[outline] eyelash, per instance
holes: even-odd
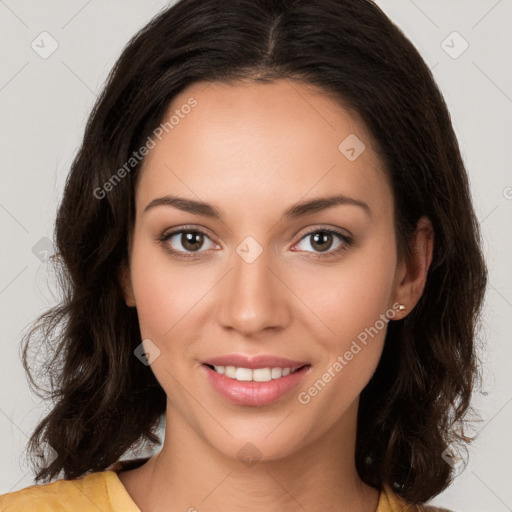
[[[300,238],[299,242],[311,235],[318,233],[322,233],[333,234],[340,238],[343,243],[337,248],[334,250],[323,253],[313,253],[312,259],[322,259],[335,257],[354,245],[354,240],[350,237],[336,230],[324,228],[317,228],[306,233]],[[177,251],[171,248],[167,242],[170,239],[177,234],[188,233],[198,233],[210,238],[205,232],[200,229],[186,226],[168,233],[163,233],[157,237],[157,241],[164,244],[166,250],[174,257],[181,259],[188,259],[197,257],[198,253],[207,251],[199,251],[186,253],[182,251]]]

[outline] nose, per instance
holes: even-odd
[[[279,330],[285,328],[290,319],[290,309],[288,301],[292,295],[279,273],[277,266],[272,264],[268,255],[269,250],[264,250],[254,261],[250,262],[236,253],[233,258],[233,267],[223,281],[222,287],[219,291],[219,301],[218,318],[223,328],[235,330],[246,337],[255,336],[260,332],[267,329]]]

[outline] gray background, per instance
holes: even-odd
[[[2,356],[0,360],[0,494],[33,485],[33,476],[21,457],[29,435],[47,407],[31,394],[20,362],[19,339],[31,320],[56,301],[55,288],[46,259],[50,253],[54,217],[68,169],[79,144],[87,116],[107,74],[129,38],[168,3],[156,0],[56,1],[0,0],[0,101],[1,117],[0,150],[1,166],[0,209],[1,250],[0,271],[0,304]],[[512,85],[512,0],[379,0],[378,4],[415,44],[434,73],[448,103],[470,177],[474,204],[482,227],[490,276],[481,336],[485,341],[483,394],[475,394],[474,405],[483,418],[475,428],[480,436],[470,448],[470,463],[464,472],[433,503],[460,511],[499,512],[512,511],[512,373],[509,368],[512,361],[512,286],[511,249],[512,177],[511,169]],[[43,59],[54,41],[59,45],[55,52]],[[52,36],[39,36],[44,30]]]

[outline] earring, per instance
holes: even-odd
[[[406,309],[406,306],[403,304],[399,304],[398,310],[401,311]]]

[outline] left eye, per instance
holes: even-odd
[[[305,235],[297,245],[310,239],[309,246],[313,248],[315,252],[319,253],[330,252],[334,252],[345,244],[350,244],[350,239],[340,233],[330,230],[316,230]],[[336,246],[332,247],[334,238],[340,240]]]

